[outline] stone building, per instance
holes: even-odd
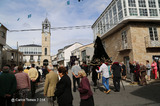
[[[21,65],[25,64],[23,62],[23,53],[17,50],[18,49],[13,49],[8,45],[7,44],[3,47],[2,54],[2,64],[3,66],[8,65],[12,67],[20,65]]]
[[[0,69],[2,66],[2,50],[3,46],[7,45],[6,44],[6,37],[7,33],[6,35],[8,29],[3,25],[0,23]]]
[[[92,26],[92,27],[94,34],[94,40],[98,34],[101,38],[105,49],[112,61],[120,61],[118,62],[124,61],[128,68],[129,64],[128,66],[129,61],[136,61],[145,63],[146,60],[149,60],[151,64],[153,59],[160,59],[160,0],[112,0],[112,1],[108,6],[98,18]]]

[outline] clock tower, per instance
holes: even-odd
[[[51,64],[50,48],[50,38],[51,34],[50,30],[51,26],[50,23],[47,18],[42,22],[42,50],[41,63],[40,61],[41,65],[40,63],[41,66],[45,65],[46,66],[50,64]]]

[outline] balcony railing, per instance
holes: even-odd
[[[145,39],[145,44],[146,48],[160,48],[160,40],[159,39],[157,40],[151,40],[150,37],[146,36]]]
[[[118,50],[119,52],[131,50],[131,44],[127,43],[123,43],[121,40],[118,44],[117,52]]]

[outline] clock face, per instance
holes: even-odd
[[[47,32],[44,33],[46,37],[48,34]]]

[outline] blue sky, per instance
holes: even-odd
[[[42,28],[42,21],[44,21],[46,17],[46,13],[51,25],[51,27],[62,27],[73,26],[88,25],[92,25],[108,5],[111,1],[112,0],[84,0],[80,2],[77,1],[79,0],[69,0],[71,5],[67,5],[67,0],[0,0],[0,22],[6,26],[9,30],[31,29],[37,28],[35,29],[39,29]],[[89,29],[84,29],[62,30],[55,30],[57,31],[52,30],[51,33],[51,54],[54,55],[58,52],[58,49],[60,49],[67,45],[72,44],[76,42],[79,42],[85,45],[93,42],[93,33],[92,29],[88,28]],[[17,40],[20,46],[21,45],[32,44],[32,43],[41,45],[41,31],[34,31],[29,32],[7,32],[7,44],[11,46],[12,48],[16,48]],[[27,18],[29,14],[33,14],[31,18]],[[19,22],[17,19],[20,18]]]

